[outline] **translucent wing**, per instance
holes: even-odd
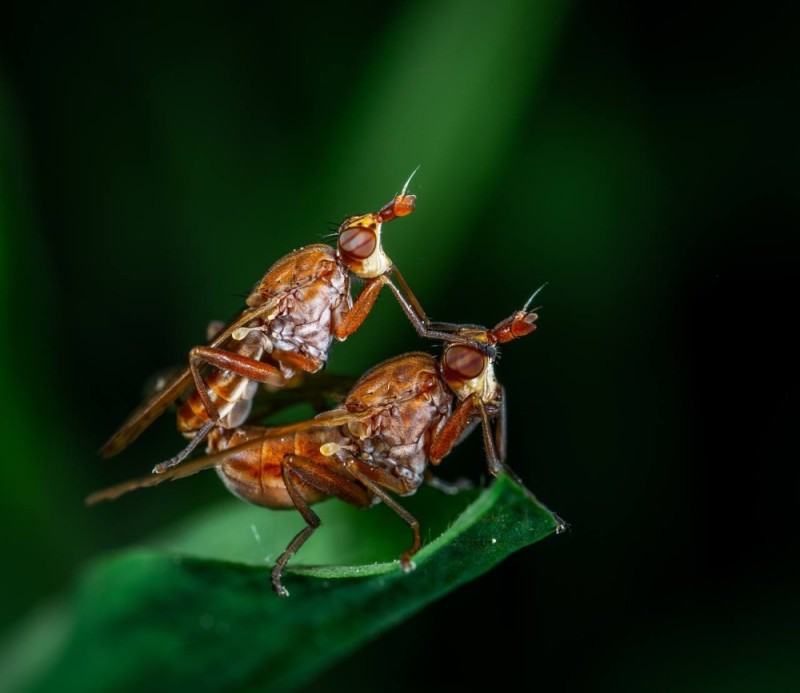
[[[311,374],[299,370],[281,389],[274,389],[264,387],[260,388],[254,399],[254,408],[247,423],[268,425],[266,419],[282,410],[297,404],[308,403],[319,413],[329,409],[341,402],[357,379],[353,376],[322,372]]]
[[[160,474],[152,474],[129,480],[94,493],[86,498],[86,504],[90,505],[113,500],[132,491],[158,485],[164,482],[187,477],[204,470],[222,465],[231,457],[245,451],[261,448],[266,438],[278,437],[316,428],[338,426],[372,416],[372,412],[351,413],[344,410],[331,410],[311,419],[284,426],[265,428],[263,436],[257,437],[237,446],[231,447],[219,452],[187,461]]]
[[[191,371],[188,367],[183,370],[161,389],[131,413],[125,421],[100,449],[100,455],[106,458],[114,456],[123,450],[156,420],[193,382]],[[272,310],[275,306],[275,302],[269,302],[255,308],[248,308],[241,312],[215,337],[210,346],[219,347],[228,340],[233,332],[259,316]]]

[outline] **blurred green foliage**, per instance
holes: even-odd
[[[403,690],[420,680],[467,686],[477,664],[503,669],[508,680],[564,688],[781,690],[798,681],[790,654],[797,650],[796,446],[798,343],[792,329],[800,215],[797,198],[796,11],[792,7],[652,8],[637,3],[571,4],[506,0],[494,3],[355,3],[323,11],[242,3],[224,7],[18,3],[0,24],[0,310],[4,459],[0,474],[0,548],[8,555],[0,613],[12,636],[25,614],[70,584],[77,568],[103,550],[128,545],[199,510],[223,493],[210,474],[88,512],[81,504],[87,491],[143,472],[181,444],[166,416],[120,459],[101,464],[93,452],[137,400],[146,376],[183,358],[211,318],[227,318],[268,265],[293,248],[320,240],[330,223],[385,203],[417,165],[418,212],[386,229],[385,246],[433,318],[494,324],[545,281],[538,333],[505,349],[497,372],[510,397],[510,458],[533,491],[574,525],[572,534],[521,553],[372,643],[317,681],[315,689]],[[383,299],[358,333],[334,351],[330,369],[355,374],[401,351],[423,347],[391,299]],[[467,440],[442,466],[453,475],[483,473],[479,439]]]

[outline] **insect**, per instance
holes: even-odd
[[[191,475],[214,466],[228,490],[244,500],[267,508],[297,508],[307,525],[295,536],[277,560],[272,571],[272,585],[278,596],[289,595],[280,578],[288,562],[321,523],[311,504],[333,496],[362,509],[381,501],[411,527],[413,544],[400,556],[401,566],[406,571],[413,567],[411,559],[421,546],[419,522],[392,497],[413,494],[429,475],[428,464],[437,465],[474,426],[481,424],[488,468],[492,476],[504,472],[523,485],[518,476],[505,465],[505,394],[494,373],[495,350],[489,353],[468,343],[448,343],[439,359],[424,352],[411,352],[385,361],[358,378],[341,405],[310,420],[281,427],[242,426],[235,429],[216,428],[209,434],[210,455],[193,460],[163,474],[135,479],[96,493],[86,499],[89,504],[110,500],[130,491]],[[492,329],[463,325],[454,333],[491,347],[523,336],[536,330],[537,313],[528,311],[529,302]]]
[[[154,473],[162,473],[187,458],[216,425],[231,430],[247,421],[259,382],[279,388],[297,372],[315,373],[325,364],[333,338],[342,342],[360,327],[384,286],[388,286],[420,336],[449,341],[475,341],[461,336],[450,325],[430,323],[407,283],[381,247],[382,224],[413,212],[416,197],[406,193],[411,176],[399,194],[377,212],[347,217],[339,226],[336,249],[324,244],[315,244],[295,250],[273,264],[247,297],[246,306],[227,326],[216,328],[217,332],[208,344],[190,349],[187,367],[134,411],[99,451],[104,458],[120,453],[190,387],[194,389],[178,410],[177,427],[189,442],[178,454],[154,467]],[[354,302],[350,290],[351,275],[365,281]]]

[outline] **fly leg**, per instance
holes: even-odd
[[[500,409],[498,413],[495,428],[494,442],[498,461],[499,468],[511,478],[531,497],[535,499],[534,495],[525,485],[521,478],[510,468],[506,462],[507,446],[506,442],[507,428],[507,412],[505,394],[505,390],[501,385]],[[557,523],[556,533],[560,534],[564,532],[569,528],[569,524],[564,521],[561,517],[554,512],[550,511]],[[487,418],[487,413],[483,409],[481,416]],[[484,424],[484,436],[486,429],[486,424]]]
[[[503,430],[492,432],[491,419],[482,401],[475,393],[459,403],[451,416],[430,444],[429,459],[432,464],[436,465],[450,452],[455,444],[459,442],[464,432],[478,418],[482,424],[482,434],[489,472],[494,476],[504,473],[524,488],[524,484],[517,474],[505,464],[505,402],[501,398],[498,428]]]
[[[400,556],[401,566],[404,572],[408,572],[415,567],[411,558],[421,547],[421,541],[419,521],[397,502],[385,489],[398,494],[406,494],[414,490],[407,482],[381,469],[354,459],[347,462],[346,468],[349,473],[402,519],[412,529],[413,539],[412,546]]]
[[[309,373],[314,373],[321,369],[324,364],[324,361],[312,358],[296,352],[287,352],[276,350],[272,352],[272,357],[281,364],[295,371],[301,371]]]
[[[464,327],[479,329],[486,329],[481,326],[468,324],[462,324],[430,320],[413,292],[405,279],[396,266],[393,266],[391,271],[394,278],[398,285],[403,296],[426,328],[442,332],[456,332]]]
[[[286,455],[281,462],[282,477],[287,491],[294,505],[303,517],[307,524],[292,540],[277,560],[273,568],[271,576],[273,589],[280,596],[289,596],[289,592],[281,583],[282,574],[289,560],[300,548],[321,524],[319,517],[311,508],[304,496],[299,481],[328,495],[337,497],[347,503],[359,508],[368,507],[372,501],[372,495],[363,486],[333,470],[308,458],[296,455]]]
[[[496,476],[503,472],[523,488],[527,490],[521,478],[505,462],[505,429],[498,434],[497,428],[504,428],[506,416],[505,411],[505,402],[501,401],[500,408],[499,421],[493,438],[490,417],[482,401],[478,399],[477,404],[482,423],[482,431],[489,472]],[[495,445],[495,440],[499,440],[502,456],[498,453],[498,449]]]
[[[366,281],[361,291],[352,306],[344,316],[342,320],[335,327],[333,331],[334,336],[337,340],[342,341],[355,332],[363,323],[366,317],[373,308],[382,287],[383,286],[382,277],[378,277]]]
[[[505,463],[507,455],[507,413],[505,391],[504,387],[500,384],[500,408],[495,427],[495,436],[494,441],[498,457],[501,463]]]
[[[456,443],[460,441],[464,433],[474,422],[479,415],[477,405],[479,398],[474,394],[459,403],[438,433],[431,441],[428,453],[429,461],[436,466],[452,449]]]
[[[153,473],[160,474],[177,465],[187,458],[207,436],[214,427],[219,424],[220,416],[217,408],[209,393],[209,389],[202,376],[200,369],[202,365],[206,364],[261,383],[280,384],[284,382],[279,369],[270,364],[255,360],[230,351],[211,346],[198,346],[191,349],[189,356],[190,371],[198,394],[210,419],[200,427],[186,446],[173,457],[153,467]]]
[[[436,476],[427,468],[424,473],[424,479],[427,484],[433,488],[447,495],[456,495],[462,491],[470,489],[474,487],[473,483],[468,479],[464,478],[460,478],[452,482],[446,481]]]
[[[403,290],[398,288],[386,274],[367,281],[351,308],[334,330],[334,337],[341,341],[357,330],[372,309],[383,286],[388,286],[417,333],[422,337],[447,342],[465,343],[494,358],[497,350],[489,344],[456,334],[462,326],[443,322],[444,329],[433,329],[431,323],[414,294],[397,269],[393,267],[392,272]]]
[[[416,298],[397,270],[393,267],[395,277],[404,288],[402,292],[388,277],[384,276],[378,278],[388,286],[417,333],[422,337],[450,343],[460,343],[467,344],[493,358],[496,354],[496,350],[494,346],[474,339],[470,337],[459,335],[458,332],[463,326],[447,323],[432,323],[427,317]]]
[[[194,377],[191,365],[179,373],[150,398],[134,410],[101,448],[100,452],[103,457],[110,457],[116,455],[140,436],[143,431],[165,412],[169,405],[178,399],[191,384]],[[219,347],[240,328],[274,309],[276,302],[270,301],[254,308],[243,311],[237,319],[217,333],[208,347],[213,348]],[[209,326],[209,331],[220,328]]]

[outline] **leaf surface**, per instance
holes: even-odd
[[[434,538],[426,543],[415,558],[416,569],[403,574],[397,561],[329,564],[326,557],[338,551],[340,559],[364,554],[364,546],[382,538],[384,521],[391,520],[405,532],[376,543],[383,548],[398,542],[396,556],[410,541],[408,529],[391,513],[382,518],[379,509],[358,512],[338,502],[323,504],[323,525],[283,577],[292,596],[281,600],[270,590],[269,567],[274,555],[293,535],[296,513],[268,512],[242,504],[227,504],[155,543],[165,548],[130,549],[100,560],[86,572],[78,591],[74,623],[62,649],[32,690],[175,690],[185,685],[195,691],[243,690],[260,684],[271,690],[286,689],[303,683],[355,648],[460,585],[481,575],[513,552],[554,532],[558,524],[550,512],[511,480],[502,477],[485,490],[448,497],[429,489],[417,504],[407,503],[422,520],[424,527],[441,525],[445,514],[461,504],[463,510]],[[24,650],[24,643],[16,642],[16,651]]]

